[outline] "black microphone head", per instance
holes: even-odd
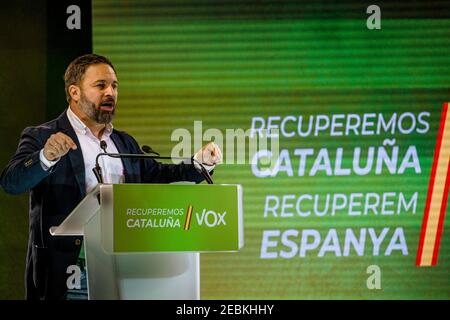
[[[160,156],[160,154],[152,149],[152,148],[147,145],[143,145],[141,148],[144,153],[153,154],[158,155],[156,156]]]
[[[102,140],[101,139],[100,145],[101,149],[105,152],[103,153],[107,153],[106,148],[107,148],[107,144],[106,141]]]
[[[94,176],[95,175],[98,182],[99,183],[103,183],[103,180],[101,168],[97,162],[95,166],[92,170],[94,172]]]

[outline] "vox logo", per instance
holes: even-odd
[[[222,213],[216,212],[212,210],[203,209],[203,210],[200,214],[196,212],[196,218],[199,226],[205,225],[208,227],[214,227],[222,225],[226,225],[225,217],[226,215],[226,210]]]

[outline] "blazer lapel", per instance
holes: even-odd
[[[125,181],[126,183],[135,182],[131,174],[132,173],[134,172],[131,161],[131,159],[127,158],[121,158],[122,163],[124,168],[124,173]],[[110,136],[114,143],[119,153],[130,153],[130,151],[124,144],[114,129]]]
[[[76,150],[70,150],[67,154],[70,160],[75,177],[81,192],[82,197],[84,198],[86,194],[85,185],[85,169],[83,157],[81,149],[78,138],[67,117],[67,109],[60,116],[58,119],[58,127],[75,142],[78,146]]]

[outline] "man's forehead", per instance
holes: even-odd
[[[86,70],[84,77],[85,80],[91,81],[106,80],[113,81],[117,81],[117,78],[115,73],[113,69],[109,65],[105,64],[96,64],[89,66]]]

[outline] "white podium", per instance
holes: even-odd
[[[84,236],[83,242],[85,250],[88,280],[88,298],[98,300],[105,299],[112,300],[124,299],[191,300],[200,299],[200,257],[198,252],[155,253],[151,252],[141,253],[113,253],[109,241],[113,236],[113,185],[100,184],[83,199],[64,221],[61,225],[50,229],[50,233],[54,236]]]

